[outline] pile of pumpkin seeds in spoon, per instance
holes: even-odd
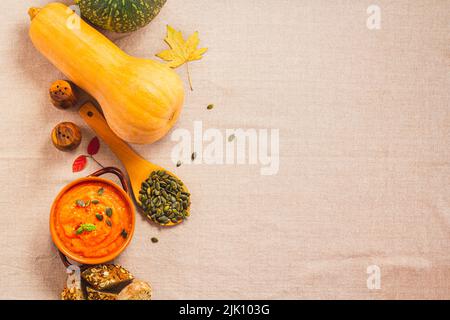
[[[183,189],[183,182],[162,170],[158,170],[151,173],[148,179],[142,183],[139,199],[143,209],[148,218],[157,223],[164,225],[171,222],[176,224],[187,218],[189,215],[188,209],[191,203],[190,200],[190,194]]]

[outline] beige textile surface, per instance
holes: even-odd
[[[136,146],[136,150],[149,159],[176,172],[189,186],[193,195],[192,219],[180,226],[169,230],[159,229],[138,216],[136,233],[130,247],[116,260],[140,278],[152,283],[155,299],[241,298],[245,299],[316,298],[450,298],[450,93],[450,0],[423,0],[375,1],[381,10],[381,30],[369,30],[366,25],[367,9],[374,1],[290,0],[170,0],[151,26],[130,35],[113,35],[115,42],[129,54],[149,58],[164,48],[165,25],[169,24],[188,34],[199,30],[202,45],[210,48],[203,61],[190,64],[195,92],[188,92],[184,111],[175,128],[193,130],[193,121],[202,121],[204,128],[280,129],[280,167],[277,175],[261,176],[260,165],[184,165],[177,169],[170,158],[175,142],[168,136],[152,146]],[[48,84],[63,76],[34,49],[27,35],[29,24],[27,7],[50,2],[43,0],[24,1],[4,0],[0,2],[0,101],[1,107],[0,180],[0,298],[58,299],[65,280],[65,271],[52,244],[48,229],[49,208],[58,191],[69,182],[97,169],[93,162],[82,174],[71,174],[71,162],[82,153],[93,134],[74,111],[59,111],[50,106],[47,95]],[[49,132],[59,121],[72,121],[82,126],[84,138],[81,148],[71,153],[59,153],[50,143]],[[381,290],[368,290],[366,268],[375,264],[381,269]],[[103,143],[97,159],[106,165],[121,165]],[[185,68],[177,71],[186,82]],[[151,237],[159,237],[159,244],[151,244]],[[205,110],[209,103],[215,104],[215,110]]]

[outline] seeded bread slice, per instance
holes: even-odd
[[[123,286],[132,281],[134,278],[132,274],[124,268],[118,265],[100,265],[91,267],[82,272],[81,276],[93,289],[101,291],[111,289],[123,285]]]

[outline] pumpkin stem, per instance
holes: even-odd
[[[30,20],[33,20],[38,13],[40,12],[41,8],[40,8],[33,7],[28,10],[29,17],[30,15]]]

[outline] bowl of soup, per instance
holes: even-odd
[[[88,177],[76,180],[64,187],[57,196],[52,206],[50,216],[50,228],[52,239],[59,251],[66,257],[83,264],[101,264],[112,260],[125,250],[131,240],[134,233],[135,219],[135,212],[133,203],[127,192],[126,183],[122,175],[121,180],[125,190],[113,182],[98,176],[107,173],[111,173],[111,169],[115,169],[113,173],[122,172],[114,168],[106,168]]]

